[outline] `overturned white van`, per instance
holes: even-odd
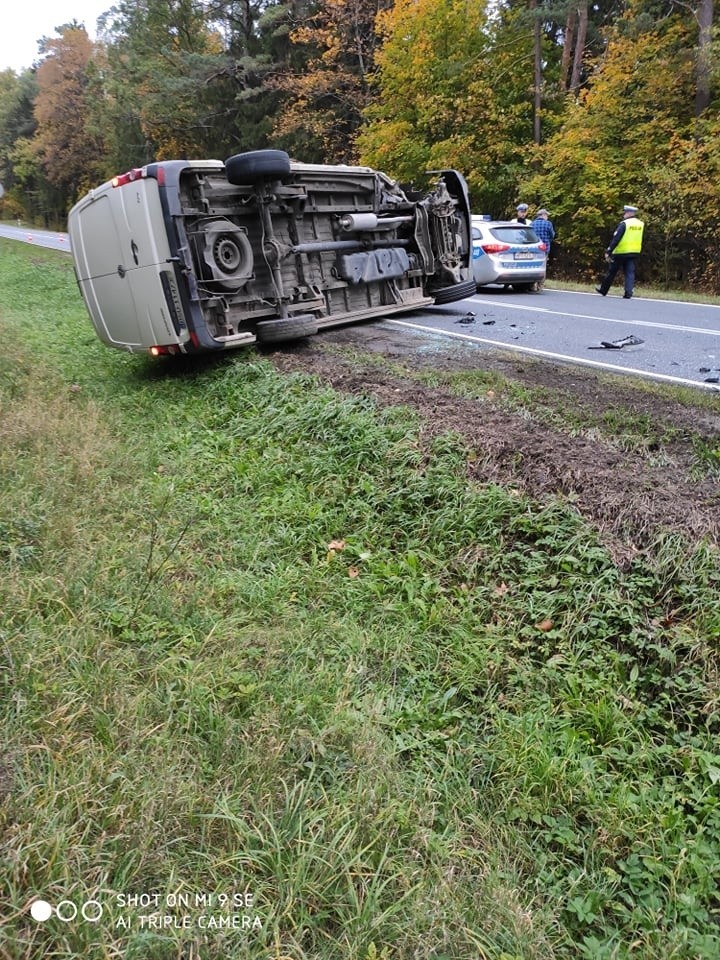
[[[368,167],[313,165],[293,161],[281,150],[260,150],[233,156],[224,163],[216,160],[156,162],[128,172],[91,191],[70,210],[68,221],[71,249],[80,290],[99,338],[111,347],[157,355],[226,349],[254,342],[277,342],[311,335],[324,327],[410,310],[435,303],[449,303],[472,295],[470,210],[465,180],[456,170],[436,171],[431,187],[422,194],[405,190],[385,175]]]

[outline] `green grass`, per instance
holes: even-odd
[[[0,364],[0,583],[2,672],[2,882],[6,900],[0,954],[16,960],[55,958],[374,960],[717,958],[720,864],[718,635],[720,573],[714,548],[669,536],[620,572],[589,527],[563,502],[536,503],[510,489],[468,485],[461,441],[449,435],[424,448],[412,413],[342,396],[302,375],[282,377],[252,349],[205,363],[165,365],[107,350],[95,340],[76,291],[69,260],[60,255],[0,242],[0,318],[5,346]],[[35,898],[101,903],[101,921],[31,920],[29,904]],[[206,915],[258,918],[261,930],[205,929]],[[168,897],[214,895],[214,906],[169,907]],[[189,928],[148,926],[154,914],[189,918]],[[128,906],[124,896],[156,896],[160,907]],[[233,909],[222,899],[248,891],[252,907]]]
[[[695,389],[660,384],[641,378],[634,379],[602,372],[592,374],[598,396],[620,389],[627,398],[627,405],[593,404],[592,400],[577,394],[570,399],[559,374],[556,388],[532,382],[532,376],[513,379],[481,365],[473,369],[451,370],[426,365],[419,368],[378,355],[358,355],[356,350],[343,347],[327,347],[327,352],[354,366],[383,370],[407,380],[412,379],[431,387],[449,390],[460,397],[491,400],[493,404],[510,413],[520,414],[523,418],[549,426],[571,436],[599,437],[608,445],[645,456],[649,461],[658,462],[674,454],[667,452],[682,444],[692,462],[692,475],[695,479],[706,476],[716,477],[720,466],[720,453],[715,437],[708,434],[700,421],[695,428],[690,426],[691,416],[682,427],[676,421],[676,408],[686,408],[700,414],[717,411],[717,395]],[[668,413],[664,418],[652,402],[656,398],[669,405]],[[525,357],[522,364],[527,371],[546,362]]]

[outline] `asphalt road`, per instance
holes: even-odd
[[[541,293],[518,293],[490,287],[466,300],[410,313],[380,322],[490,347],[499,347],[557,361],[564,361],[681,384],[716,390],[720,388],[720,305],[658,300],[635,297],[629,301],[622,299],[622,286],[618,286],[607,296],[545,288]],[[68,234],[2,224],[0,236],[70,252]]]
[[[62,250],[69,253],[70,249],[69,238],[67,234],[58,232],[41,230],[22,226],[11,226],[7,224],[0,224],[0,236],[7,238],[35,244],[39,246]]]
[[[496,346],[554,360],[561,360],[683,384],[717,389],[720,384],[720,306],[634,297],[628,301],[623,299],[621,285],[605,298],[595,293],[573,292],[546,288],[540,293],[519,294],[496,288],[487,288],[473,297],[447,306],[435,307],[385,322],[489,346]]]

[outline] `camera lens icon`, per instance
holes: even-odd
[[[91,899],[84,902],[81,908],[81,913],[82,917],[86,922],[95,923],[99,921],[103,914],[103,908],[101,903],[93,899]]]
[[[99,921],[103,914],[103,906],[99,901],[92,899],[83,902],[79,909],[77,905],[69,900],[60,900],[54,908],[48,901],[40,899],[33,902],[30,908],[30,915],[38,922],[46,922],[54,912],[58,920],[65,923],[73,922],[80,915],[85,922],[94,923]]]
[[[51,904],[44,900],[36,900],[31,904],[30,911],[32,918],[38,922],[45,922],[51,917],[53,910]]]

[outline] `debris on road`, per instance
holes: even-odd
[[[599,345],[593,345],[588,348],[590,349],[621,349],[627,346],[634,346],[644,344],[643,340],[633,335],[630,335],[620,339],[612,341],[601,341]]]

